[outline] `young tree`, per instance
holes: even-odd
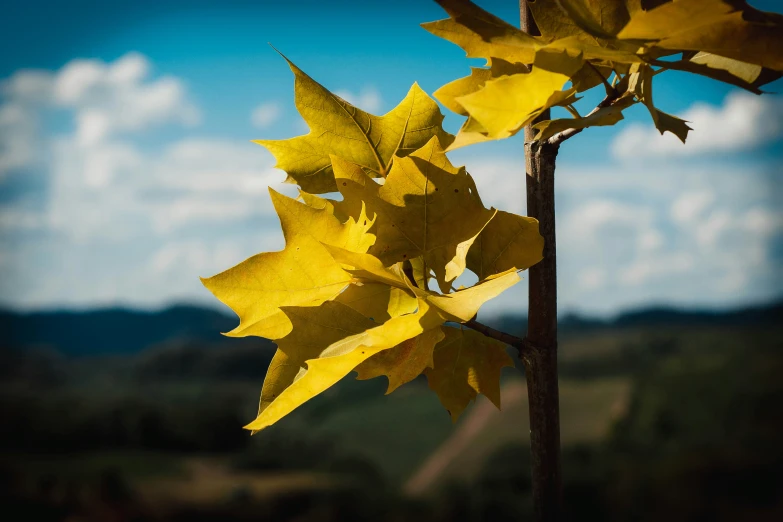
[[[738,0],[520,0],[522,31],[465,0],[438,0],[450,18],[425,24],[425,29],[462,47],[469,57],[487,59],[486,66],[473,68],[470,75],[445,85],[433,94],[446,107],[468,118],[455,137],[442,129],[440,108],[415,84],[397,107],[382,117],[368,114],[328,91],[286,59],[295,77],[296,106],[310,127],[310,134],[285,140],[260,140],[300,190],[299,202],[269,189],[287,243],[283,251],[259,254],[220,274],[202,281],[215,295],[237,313],[241,322],[228,336],[256,335],[275,340],[279,344],[263,385],[257,418],[246,427],[254,431],[264,429],[355,370],[360,380],[386,375],[390,392],[423,373],[454,421],[480,392],[500,407],[500,368],[513,365],[504,348],[507,344],[517,348],[524,363],[529,392],[535,520],[559,519],[560,489],[554,188],[555,159],[560,145],[587,127],[612,125],[623,119],[623,111],[636,103],[644,104],[660,133],[671,132],[684,142],[690,129],[686,122],[653,106],[653,78],[669,69],[696,73],[760,94],[760,86],[780,77],[783,70],[783,16],[759,11]],[[484,207],[471,175],[450,163],[445,152],[463,146],[512,136],[525,129],[528,217]],[[474,319],[481,305],[520,281],[517,272],[530,268],[528,335],[524,340],[489,328]],[[584,117],[577,111],[578,94],[593,88],[604,88],[606,97]],[[454,288],[453,281],[468,269],[479,279],[471,288]],[[565,107],[570,118],[550,119],[550,108]],[[339,191],[341,200],[318,196]]]

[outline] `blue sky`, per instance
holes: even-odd
[[[318,81],[373,113],[391,110],[415,80],[428,92],[468,72],[469,62],[460,49],[427,33],[417,24],[446,16],[434,2],[263,2],[255,2],[15,3],[0,23],[0,159],[0,306],[18,309],[77,308],[118,305],[152,308],[183,301],[215,304],[196,276],[213,274],[257,252],[278,249],[284,243],[266,191],[267,185],[294,195],[269,154],[250,139],[287,137],[307,132],[293,105],[293,78],[284,61],[266,44],[270,42]],[[756,97],[705,79],[669,72],[656,78],[655,100],[660,109],[691,119],[694,129],[686,147],[656,134],[645,111],[634,107],[618,127],[590,129],[564,144],[558,159],[557,187],[560,308],[601,315],[653,304],[724,307],[778,299],[783,291],[783,219],[780,186],[783,155],[783,102],[778,95]],[[506,210],[524,212],[520,137],[455,151],[451,161],[468,166],[486,202]],[[524,282],[486,308],[488,313],[526,308]],[[516,23],[515,1],[479,2],[486,8]],[[454,133],[462,120],[448,113],[445,126]],[[754,2],[755,6],[774,10],[777,1]],[[590,95],[584,101],[585,112],[594,100]],[[781,92],[780,80],[768,89]]]

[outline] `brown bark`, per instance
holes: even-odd
[[[528,215],[539,220],[540,234],[544,237],[544,253],[542,261],[529,269],[528,321],[527,348],[522,354],[528,389],[529,404],[534,520],[538,522],[551,522],[560,520],[562,499],[560,450],[559,396],[557,370],[557,293],[554,179],[557,144],[532,142],[536,132],[530,126],[525,129],[526,186]],[[521,28],[530,34],[540,35],[525,0],[520,0]],[[539,118],[549,120],[549,110]]]

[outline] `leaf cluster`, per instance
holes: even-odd
[[[537,220],[486,207],[469,172],[450,163],[444,151],[473,143],[510,137],[535,121],[536,141],[556,145],[586,127],[617,124],[627,107],[643,103],[660,133],[670,131],[684,142],[690,129],[685,121],[659,110],[653,103],[653,79],[668,68],[710,77],[760,94],[759,87],[781,76],[783,69],[783,16],[754,10],[742,0],[528,0],[541,36],[529,35],[466,0],[438,0],[451,17],[423,25],[427,30],[461,46],[469,57],[486,59],[486,65],[434,92],[444,106],[468,118],[456,137],[443,130],[439,106],[415,83],[399,105],[383,116],[371,115],[333,94],[285,58],[295,76],[295,103],[311,132],[286,140],[257,140],[275,156],[277,164],[300,189],[297,200],[269,190],[287,243],[282,251],[259,254],[202,282],[239,316],[239,325],[226,335],[266,337],[278,343],[262,388],[258,417],[246,427],[257,431],[269,426],[355,370],[359,379],[387,376],[389,392],[423,374],[454,420],[480,392],[500,407],[500,368],[513,365],[502,341],[511,337],[474,323],[479,307],[519,281],[518,273],[542,260],[543,244]],[[607,97],[584,118],[575,107],[580,93],[602,85]],[[573,118],[539,120],[554,106],[566,107]],[[455,280],[469,270],[479,279],[471,288],[454,288]]]
[[[328,91],[289,61],[295,80],[295,104],[310,128],[309,134],[284,140],[258,140],[276,156],[277,164],[301,190],[295,200],[269,189],[287,243],[282,251],[259,254],[222,273],[203,280],[206,287],[239,315],[240,323],[228,336],[259,336],[275,340],[277,348],[264,381],[257,418],[246,427],[257,431],[269,426],[355,370],[359,379],[387,376],[390,392],[424,373],[454,420],[480,392],[500,406],[500,368],[513,365],[503,343],[459,326],[475,317],[481,305],[520,281],[517,273],[540,261],[544,244],[536,220],[485,207],[469,172],[450,163],[443,150],[455,139],[441,128],[442,115],[436,103],[415,84],[398,106],[383,116],[370,115]],[[454,288],[454,280],[469,269],[479,278],[471,288]]]
[[[433,95],[451,110],[468,117],[450,149],[478,142],[508,138],[535,121],[536,141],[557,144],[587,127],[612,125],[623,119],[623,111],[634,104],[645,104],[659,133],[671,132],[684,142],[690,129],[685,121],[660,110],[653,104],[653,78],[665,70],[685,71],[728,83],[758,94],[762,86],[780,77],[783,70],[783,15],[755,10],[743,0],[531,0],[527,2],[541,35],[530,35],[487,12],[468,0],[437,0],[451,17],[422,25],[425,29],[462,47],[470,58],[486,58],[486,66],[472,68],[471,74],[441,87]],[[606,91],[605,100],[583,118],[575,106],[580,93],[602,85]],[[572,117],[539,121],[539,117],[555,106],[567,108]]]

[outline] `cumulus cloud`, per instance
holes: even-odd
[[[272,102],[268,102],[258,106],[251,112],[251,121],[253,125],[259,128],[264,128],[268,127],[277,121],[282,113],[282,109],[279,104]]]
[[[662,135],[650,124],[631,124],[624,128],[613,141],[610,149],[613,156],[620,159],[647,158],[665,158],[673,156],[694,156],[707,154],[712,152],[727,153],[748,150],[775,141],[783,135],[783,101],[773,96],[758,96],[744,92],[731,92],[719,107],[698,103],[679,116],[686,120],[693,129],[689,134],[686,146],[670,133]]]
[[[266,190],[269,185],[279,186],[283,176],[273,171],[271,155],[250,142],[180,136],[147,148],[140,139],[152,127],[167,125],[187,129],[198,123],[201,114],[179,78],[152,76],[149,60],[132,52],[112,63],[76,59],[57,71],[20,71],[0,83],[0,184],[37,168],[46,182],[45,190],[36,193],[37,202],[13,198],[0,205],[0,256],[6,273],[0,284],[3,304],[17,306],[88,305],[118,303],[157,304],[165,300],[205,297],[197,276],[209,275],[265,248],[278,249],[283,243]],[[53,109],[71,118],[71,131],[46,134],[39,124]],[[291,185],[280,188],[291,195]]]
[[[556,190],[559,296],[560,308],[594,314],[608,314],[627,308],[658,303],[685,306],[727,306],[779,298],[783,290],[783,275],[780,246],[783,242],[783,199],[776,187],[780,173],[776,165],[762,162],[738,163],[724,159],[720,161],[704,160],[686,165],[675,162],[666,163],[608,164],[592,167],[564,161],[558,165]],[[474,177],[485,205],[524,214],[524,175],[521,169],[521,158],[485,158],[454,154],[455,163],[464,162]],[[486,314],[525,310],[527,302],[523,285],[498,299],[486,306]]]
[[[366,86],[357,93],[345,90],[339,90],[334,93],[351,104],[367,112],[377,114],[382,109],[383,101],[379,92],[374,86]]]
[[[21,70],[2,83],[0,90],[5,96],[26,107],[46,105],[75,110],[76,135],[80,144],[87,145],[94,144],[117,133],[142,130],[151,126],[169,123],[196,125],[201,118],[197,108],[187,99],[183,82],[168,75],[150,81],[151,65],[145,57],[137,53],[129,53],[111,63],[106,63],[99,60],[73,60],[56,72],[36,70]]]

